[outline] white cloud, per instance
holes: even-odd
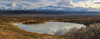
[[[77,8],[77,10],[79,9],[80,10],[80,8],[79,8],[76,7],[78,7],[82,7],[81,8],[81,10],[83,10],[83,8],[87,10],[88,11],[94,11],[92,10],[96,11],[100,11],[100,6],[99,2],[96,1],[100,1],[100,0],[61,0],[56,4],[55,4],[51,6],[60,7],[66,7],[67,8],[68,7],[74,9],[75,9]],[[98,3],[95,3],[96,2]]]
[[[57,2],[53,1],[53,2],[49,0],[23,0],[25,1],[21,0],[16,0],[18,1],[14,0],[0,0],[0,9],[18,9],[22,8],[29,9],[33,9],[41,7],[45,7],[49,5],[51,5]],[[18,5],[15,7],[11,6],[7,6],[10,4],[11,5],[13,3],[17,3],[14,5]],[[19,5],[20,5],[20,6],[19,7]],[[23,7],[20,7],[21,6]]]
[[[92,10],[96,11],[100,11],[100,0],[0,0],[0,6],[2,2],[3,3],[8,3],[12,2],[16,2],[20,3],[18,2],[22,3],[29,4],[31,8],[36,8],[45,7],[46,10],[46,8],[49,9],[50,7],[47,8],[47,6],[55,6],[51,8],[54,9],[59,9],[63,10],[64,9],[71,8],[76,10],[76,9],[77,8],[77,11],[78,10],[84,10],[84,9],[88,11],[94,11]],[[59,7],[57,8],[54,7]],[[77,7],[79,7],[81,8],[78,8]],[[26,4],[26,6],[27,6],[27,5]]]

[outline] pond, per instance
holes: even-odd
[[[44,24],[35,24],[27,25],[20,23],[12,23],[22,29],[26,30],[26,31],[39,33],[46,34],[59,35],[63,35],[69,32],[70,29],[75,28],[75,27],[79,29],[80,28],[85,27],[85,25],[81,24],[74,23],[64,22],[48,22]]]

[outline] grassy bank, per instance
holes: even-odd
[[[92,16],[78,17],[33,17],[29,16],[31,17],[18,16],[0,16],[0,20],[7,22],[21,22],[27,24],[31,24],[31,23],[35,24],[48,22],[49,21],[53,21],[66,22],[70,22],[83,24],[87,26],[94,23],[100,23],[100,16]]]
[[[10,24],[13,22],[24,22],[22,20],[18,20],[18,17],[17,19],[16,17],[17,20],[13,20],[15,19],[8,17],[10,18],[6,17],[1,17],[0,22],[0,39],[60,39],[65,38],[61,36],[57,36],[45,34],[46,35],[37,33],[32,32],[28,32],[24,30],[17,27],[17,26]],[[23,19],[23,18],[22,17],[22,19]],[[26,19],[25,18],[25,20],[26,20]]]
[[[70,34],[66,34],[65,36],[59,36],[61,35],[57,36],[52,35],[44,34],[46,35],[32,32],[28,32],[17,27],[17,26],[10,24],[12,23],[21,22],[26,24],[30,24],[33,23],[31,24],[44,23],[50,21],[66,22],[80,23],[85,25],[88,26],[94,23],[100,23],[100,17],[99,19],[100,16],[86,17],[16,17],[4,16],[0,16],[0,39],[83,39],[82,36],[83,38],[85,34],[86,35],[84,39],[90,39],[88,38],[93,37],[93,39],[98,38],[94,36],[98,36],[100,31],[93,31],[95,30],[99,30],[100,28],[95,27],[97,28],[93,27],[92,28],[90,27],[79,29],[73,29],[76,31],[72,31],[68,33]],[[92,35],[95,34],[97,35]],[[96,24],[95,26],[97,26]],[[97,32],[99,33],[96,33]]]

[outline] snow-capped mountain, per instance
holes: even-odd
[[[75,3],[71,0],[57,0],[59,1],[55,0],[57,1],[51,0],[43,0],[45,1],[41,0],[42,1],[38,0],[32,0],[28,1],[30,0],[23,1],[25,0],[22,1],[18,0],[20,1],[15,0],[17,1],[9,1],[5,0],[7,1],[0,1],[0,10],[52,10],[53,12],[53,10],[57,11],[55,10],[59,11],[57,10],[64,11],[71,11],[69,12],[76,11],[95,11],[100,9],[96,9],[94,5],[94,8],[93,8],[89,6],[87,8],[86,4],[85,6],[82,6],[82,4]],[[80,5],[81,5],[81,6],[80,7]]]
[[[71,2],[67,0],[62,0],[60,1],[50,5],[44,6],[46,5],[36,3],[26,2],[15,2],[17,1],[10,2],[0,3],[0,10],[57,10],[70,11],[76,11],[81,10],[84,11],[85,9],[81,7],[81,9],[79,6],[77,10],[74,8],[67,7],[67,6],[71,6],[70,2],[71,4]],[[42,6],[43,6],[43,7],[42,8]],[[80,8],[80,9],[79,10],[79,8]]]
[[[36,8],[37,7],[30,5],[32,4],[23,3],[13,2],[11,3],[0,3],[0,10],[28,10]],[[37,5],[36,4],[36,6],[37,6]]]

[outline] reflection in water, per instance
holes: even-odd
[[[21,23],[12,23],[15,25],[19,26],[19,28],[23,29],[30,32],[43,33],[51,34],[56,35],[61,35],[65,34],[71,29],[75,27],[77,28],[86,27],[82,24],[71,23],[65,22],[48,22],[44,24],[37,24],[29,25],[25,25]]]

